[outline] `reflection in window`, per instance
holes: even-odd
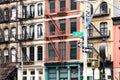
[[[30,5],[30,17],[34,17],[35,13],[35,10],[34,5]]]
[[[7,7],[4,11],[4,19],[5,21],[9,21],[9,9]]]
[[[100,6],[100,13],[107,13],[108,11],[108,7],[106,2],[102,2]]]
[[[22,39],[26,39],[27,37],[27,28],[28,27],[24,26],[22,28]]]
[[[12,61],[12,62],[16,62],[16,55],[17,57],[16,53],[16,49],[14,48],[13,48],[11,49]]]
[[[43,36],[43,32],[42,28],[43,28],[42,24],[39,24],[37,27],[37,35],[39,39],[41,36]]]
[[[0,41],[3,41],[3,36],[2,29],[0,29]]]
[[[16,16],[17,12],[16,13],[16,8],[12,8],[12,12],[11,15],[12,13],[11,20],[16,20]]]
[[[59,54],[61,58],[61,59],[65,59],[66,57],[66,43],[64,42],[59,42]]]
[[[11,38],[9,38],[13,41],[15,41],[16,37],[16,28],[12,28],[11,33]]]
[[[10,62],[9,61],[9,57],[8,48],[5,48],[4,51],[4,63]]]
[[[7,41],[8,41],[8,37],[9,33],[7,27],[4,31],[4,40]]]
[[[60,30],[62,34],[64,34],[66,29],[66,20],[64,19],[62,20],[60,20]]]
[[[29,33],[30,39],[34,39],[34,25],[31,25],[30,28]]]
[[[22,18],[27,18],[27,6],[22,6]]]
[[[1,9],[0,10],[0,22],[3,22],[3,13]]]
[[[103,22],[101,23],[100,24],[100,31],[103,36],[106,36],[108,32],[107,22]]]
[[[42,8],[43,4],[41,3],[39,4],[38,5],[38,16],[39,16],[43,15],[43,11]]]
[[[66,0],[60,0],[60,11],[64,11],[66,7]]]

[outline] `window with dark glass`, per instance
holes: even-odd
[[[23,80],[27,80],[27,70],[23,70]]]
[[[64,19],[62,20],[60,20],[60,30],[62,34],[65,34],[66,26],[66,20]]]
[[[54,35],[55,33],[55,27],[53,23],[51,22],[53,21],[49,21],[49,26],[50,28],[49,29],[50,35]]]
[[[102,2],[100,6],[100,13],[107,13],[108,11],[108,9],[107,2]]]
[[[8,48],[5,48],[4,51],[4,63],[5,63],[9,62],[9,52]]]
[[[34,39],[34,25],[31,25],[29,31],[29,33],[30,39]]]
[[[30,61],[34,61],[34,47],[30,47],[29,51],[30,49]]]
[[[22,39],[26,39],[27,37],[27,28],[28,27],[24,26],[22,28]]]
[[[50,60],[54,60],[55,58],[55,51],[53,47],[54,46],[56,45],[54,44],[49,43],[48,46],[48,55]]]
[[[42,24],[38,24],[37,29],[37,37],[39,38],[43,36],[43,25]]]
[[[108,27],[107,22],[104,22],[100,23],[100,31],[103,36],[106,36],[108,32]]]
[[[42,10],[43,6],[42,8],[43,4],[41,3],[39,3],[38,6],[38,16],[44,15],[43,14],[43,8]]]
[[[50,13],[55,12],[55,0],[49,0],[50,9]]]
[[[8,35],[9,37],[9,31],[7,27],[5,30],[4,28],[4,40],[6,41],[10,40],[9,39]]]
[[[27,18],[28,14],[27,16],[27,6],[22,6],[22,18]]]
[[[4,11],[4,19],[5,21],[9,21],[10,18],[9,13],[9,9],[7,7]]]
[[[38,51],[38,60],[42,60],[42,53],[43,51],[42,46],[39,46],[37,47]]]
[[[76,22],[76,18],[71,18],[70,21],[70,31],[71,33],[76,32],[76,26],[77,28]]]
[[[75,0],[69,0],[71,1],[71,5],[70,6],[71,10],[76,10],[77,6],[77,4]]]
[[[0,8],[0,22],[3,22],[3,12]]]
[[[59,42],[59,54],[61,58],[61,59],[65,59],[66,57],[66,43],[64,42]]]
[[[30,73],[30,80],[35,80],[35,70],[31,70]]]
[[[91,12],[91,16],[93,13],[93,6],[94,5],[90,4]]]
[[[26,47],[22,47],[22,58],[23,62],[27,62],[27,51]]]
[[[88,36],[91,37],[93,36],[93,27],[94,26],[90,25],[88,27]]]
[[[15,6],[14,8],[12,8],[11,16],[11,20],[16,20],[16,16],[17,14]]]
[[[66,0],[60,0],[60,11],[64,11],[66,7]]]
[[[77,57],[77,42],[75,41],[71,41],[70,44],[70,59],[76,59]]]
[[[34,5],[30,5],[30,17],[34,17],[35,13],[35,9]]]
[[[3,41],[3,33],[1,28],[0,31],[0,41]]]

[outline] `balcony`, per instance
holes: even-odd
[[[67,15],[66,10],[66,8],[60,8],[60,11],[58,12],[57,13],[58,16],[66,16]]]
[[[98,39],[105,38],[109,38],[110,36],[110,30],[107,30],[106,34],[101,35],[96,31],[93,32],[93,34],[88,36],[88,39]]]

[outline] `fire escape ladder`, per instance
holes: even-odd
[[[48,14],[46,15],[47,18],[50,18],[52,22],[55,26],[58,33],[58,34],[60,40],[63,40],[64,39],[64,36],[63,36],[62,31],[60,31],[60,29],[58,26],[55,22],[51,15]],[[64,62],[63,62],[63,58],[61,59],[61,55],[58,54],[59,53],[59,51],[57,51],[57,49],[55,47],[53,47],[55,50],[56,51],[56,55],[58,55],[57,57],[60,58],[60,61],[62,65]],[[51,43],[54,43],[52,41],[50,38],[49,40],[51,41]],[[52,44],[52,46],[55,46]],[[59,56],[59,57],[58,56]]]

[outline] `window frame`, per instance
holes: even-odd
[[[37,49],[37,60],[42,60],[43,58],[43,46],[38,46]],[[40,47],[40,51],[39,49]]]
[[[29,30],[29,37],[30,39],[34,39],[35,33],[34,27],[35,29],[34,25],[30,25]]]
[[[107,36],[108,32],[108,23],[106,22],[101,22],[100,25],[100,31],[103,36]]]
[[[60,11],[65,11],[66,9],[66,0],[60,0]]]
[[[55,51],[53,47],[54,45],[55,47],[55,43],[51,44],[50,42],[48,45],[48,56],[49,60],[55,60],[55,55],[56,57],[55,53]]]
[[[76,32],[77,30],[77,18],[70,18],[70,33]]]
[[[108,7],[107,2],[103,1],[100,5],[100,12],[101,14],[105,14],[108,13]]]
[[[70,0],[70,10],[76,10],[77,8],[77,2],[73,1],[75,0]]]
[[[43,3],[39,3],[37,6],[39,7],[37,7],[38,9],[38,16],[42,16],[43,14]]]
[[[71,41],[69,42],[70,44],[70,59],[77,59],[77,41]],[[74,50],[76,52],[73,52],[73,48]],[[73,55],[73,53],[74,53],[74,54]]]
[[[30,61],[34,62],[35,58],[33,57],[35,56],[34,52],[35,54],[34,50],[35,52],[34,46],[30,46],[29,49],[29,53],[30,51],[29,55]]]
[[[33,5],[30,5],[30,18],[33,18],[35,15],[35,5],[31,4]]]
[[[67,33],[66,32],[66,19],[61,19],[60,21],[59,19],[60,27],[60,32],[63,34]]]
[[[49,0],[49,6],[50,10],[49,8],[50,12],[50,13],[54,13],[55,11],[55,0]]]
[[[38,24],[37,27],[37,37],[40,38],[43,36],[43,24]]]

